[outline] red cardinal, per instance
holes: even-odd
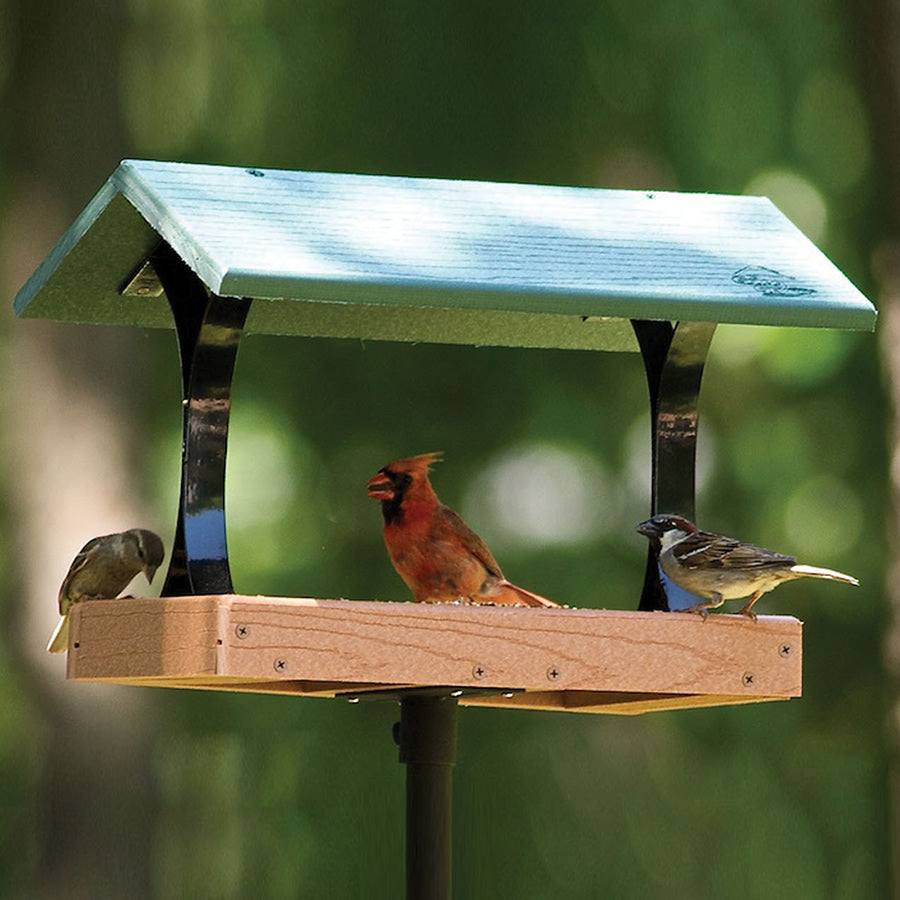
[[[555,607],[559,604],[510,583],[505,579],[497,562],[481,538],[470,529],[459,515],[439,501],[428,479],[429,466],[440,460],[441,453],[430,453],[388,463],[368,483],[368,496],[382,501],[385,544],[394,567],[412,591],[415,602],[454,602]]]

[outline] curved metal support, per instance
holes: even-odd
[[[245,298],[224,298],[208,293],[202,282],[168,245],[162,245],[150,258],[165,292],[174,318],[182,369],[183,421],[181,488],[177,524],[169,570],[162,591],[163,596],[224,593],[233,593],[227,550],[224,504],[225,494],[225,468],[233,370],[240,339],[251,301]]]
[[[695,514],[695,473],[699,394],[704,366],[716,325],[712,323],[631,320],[640,347],[646,372],[650,399],[652,447],[651,456],[651,516],[661,512],[677,513],[693,521]],[[668,604],[660,582],[655,556],[651,547],[639,610],[668,610]]]

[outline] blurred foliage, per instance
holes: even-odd
[[[233,164],[515,181],[768,194],[871,296],[867,216],[877,201],[864,101],[856,87],[843,23],[833,0],[668,0],[550,3],[412,3],[132,0],[124,6],[119,72],[111,93],[126,134],[96,178],[97,189],[118,157],[129,155]],[[759,602],[760,611],[793,613],[807,622],[804,698],[791,703],[658,714],[638,719],[463,710],[455,793],[455,884],[458,897],[884,897],[888,884],[887,783],[882,671],[885,472],[884,411],[872,335],[735,327],[718,329],[701,397],[699,518],[704,525],[858,575],[859,592],[810,581],[788,586]],[[381,544],[379,509],[365,495],[364,482],[390,458],[441,448],[447,456],[432,478],[441,498],[467,515],[516,582],[580,606],[634,608],[642,580],[646,545],[631,530],[648,509],[649,434],[643,371],[637,356],[249,336],[239,351],[229,455],[229,539],[236,590],[253,593],[406,600]],[[402,883],[403,777],[389,733],[398,711],[390,706],[215,693],[171,692],[161,697],[162,725],[153,752],[157,797],[151,853],[156,897],[397,897]],[[0,654],[0,785],[18,828],[0,827],[0,895],[25,889],[45,828],[35,799],[44,719],[16,693],[21,671]],[[169,332],[145,334],[147,457],[140,462],[162,521],[175,521],[180,412],[174,339]],[[14,91],[5,60],[22,43],[8,16],[0,17],[0,91]]]

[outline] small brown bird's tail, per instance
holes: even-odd
[[[61,653],[67,651],[68,647],[69,621],[68,615],[62,615],[51,637],[46,650],[51,653]]]
[[[496,593],[492,593],[486,598],[489,602],[501,605],[525,605],[531,607],[558,607],[558,604],[542,596],[529,591],[504,580],[499,582],[496,587]]]
[[[842,582],[858,586],[859,582],[855,577],[829,569],[805,565],[795,565],[791,567],[791,572],[795,573],[796,577],[813,577]]]

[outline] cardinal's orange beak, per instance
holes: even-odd
[[[367,484],[367,492],[369,497],[381,500],[390,500],[394,499],[394,487],[392,481],[382,472],[378,472]]]

